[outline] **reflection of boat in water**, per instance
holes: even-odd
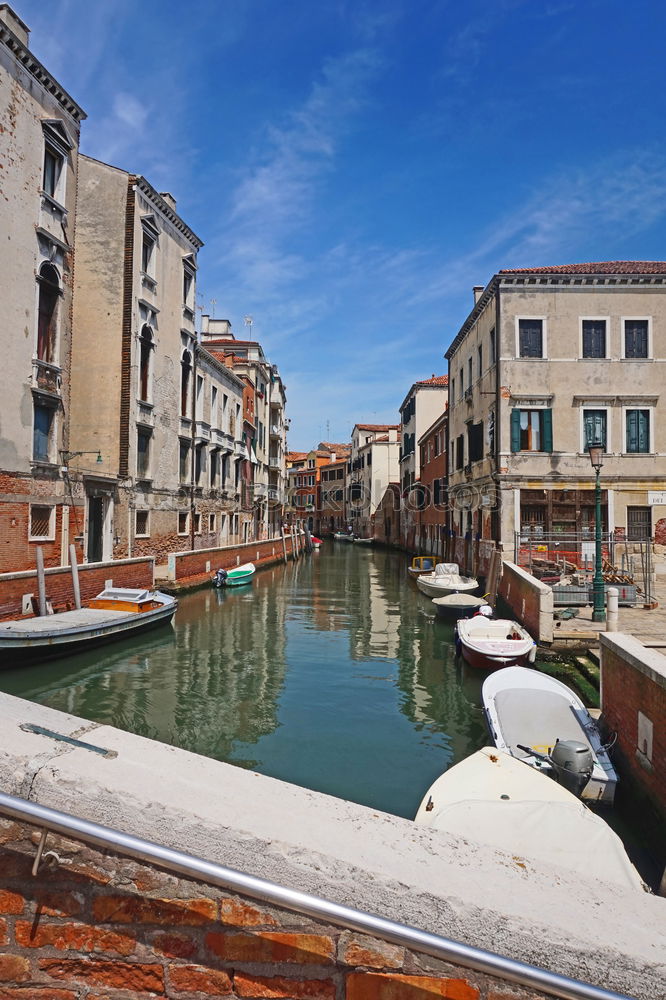
[[[627,856],[621,840],[607,824],[557,781],[540,774],[525,763],[495,749],[485,747],[443,773],[426,792],[415,817],[415,822],[468,840],[473,840],[509,854],[565,867],[587,878],[619,884],[632,889],[643,890],[643,882]]]
[[[589,759],[589,777],[581,793],[584,799],[613,804],[617,777],[595,722],[576,694],[560,681],[534,670],[513,666],[495,672],[487,677],[482,688],[484,710],[491,736],[499,749],[524,760],[537,769],[552,773],[554,769],[553,758],[557,744],[577,743],[581,749],[572,752],[572,758],[584,758]]]
[[[536,657],[536,644],[525,628],[517,622],[505,619],[492,619],[481,614],[467,619],[460,619],[456,626],[457,641],[464,657],[470,665],[486,670],[490,670],[533,662]]]
[[[364,537],[366,538],[358,537],[354,537],[353,540],[354,544],[372,545],[374,544],[374,537]]]
[[[22,664],[31,661],[67,655],[112,641],[128,638],[153,627],[171,622],[179,603],[173,596],[157,591],[112,587],[106,589],[89,602],[87,607],[51,615],[0,622],[0,651],[3,666]]]
[[[352,543],[354,539],[352,534],[340,532],[336,532],[333,536],[334,540],[341,541]]]

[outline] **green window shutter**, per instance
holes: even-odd
[[[552,415],[552,409],[543,409],[543,452],[552,452],[553,450]]]
[[[626,413],[626,448],[627,452],[636,452],[639,450],[638,445],[638,415],[639,411],[633,410]]]
[[[521,434],[520,427],[521,411],[518,409],[511,409],[511,416],[510,430],[511,438],[511,452],[518,452],[521,450],[520,443]]]

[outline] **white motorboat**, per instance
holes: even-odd
[[[620,839],[608,825],[561,784],[540,774],[524,762],[487,746],[444,772],[427,791],[415,817],[415,822],[452,835],[481,843],[523,861],[546,862],[578,873],[581,877],[618,884],[631,889],[644,890],[642,879],[628,858]]]
[[[373,545],[374,543],[374,537],[370,536],[371,537],[354,537],[352,541],[356,544]]]
[[[435,607],[437,614],[442,617],[459,619],[460,617],[474,612],[487,604],[486,598],[477,597],[469,593],[453,593],[440,597],[433,598],[432,602]]]
[[[48,615],[11,620],[0,622],[0,663],[4,666],[22,665],[27,662],[71,654],[117,639],[127,638],[139,632],[172,620],[178,605],[175,597],[158,591],[111,587],[104,590],[82,608]]]
[[[495,619],[476,614],[471,618],[461,618],[456,625],[457,647],[469,664],[480,669],[488,670],[534,662],[536,655],[536,645],[530,634],[520,623],[505,619]]]
[[[576,694],[560,681],[538,671],[518,666],[511,666],[493,673],[487,677],[482,686],[483,707],[490,734],[498,749],[524,760],[533,767],[551,774],[557,772],[559,756],[569,760],[568,768],[571,772],[582,765],[584,757],[589,758],[589,775],[581,793],[584,800],[612,804],[618,779],[600,735],[597,724]],[[575,744],[580,748],[567,754],[570,744]]]
[[[336,532],[333,536],[334,540],[352,543],[354,539],[353,540],[353,535],[346,533],[340,532]]]
[[[438,563],[433,572],[422,574],[416,577],[416,585],[423,593],[432,598],[454,593],[472,592],[478,589],[479,584],[477,579],[460,575],[458,565],[454,563]]]

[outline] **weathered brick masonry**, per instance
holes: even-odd
[[[45,859],[35,877],[30,876],[39,832],[21,824],[0,819],[0,1000],[129,1000],[135,998],[198,1000],[205,998],[279,998],[297,1000],[426,1000],[437,997],[452,1000],[541,1000],[544,996],[389,944],[162,872],[158,869],[49,835],[46,848],[58,854],[58,861]]]
[[[82,602],[87,601],[104,589],[107,580],[112,579],[114,587],[153,588],[153,558],[145,557],[140,559],[123,560],[111,563],[79,565],[79,582]],[[22,615],[22,596],[26,594],[37,594],[37,583],[36,572],[0,574],[0,620],[12,619]],[[55,611],[69,610],[75,606],[71,572],[70,567],[59,567],[45,570],[46,594]]]
[[[220,548],[200,549],[169,555],[169,579],[181,587],[195,586],[209,581],[211,576],[218,568],[231,569],[240,564],[251,562],[258,568],[283,561],[284,552],[281,537],[261,541],[256,541],[237,546]],[[289,534],[285,540],[287,557],[291,557],[293,540]],[[300,535],[296,543],[298,553],[302,551],[306,536]]]

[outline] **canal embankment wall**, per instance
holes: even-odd
[[[283,561],[287,558],[296,558],[305,550],[306,538],[304,531],[293,534],[289,533],[284,536],[276,536],[268,539],[227,546],[188,550],[169,554],[164,576],[158,575],[157,583],[165,590],[175,592],[200,586],[209,583],[213,574],[220,568],[229,570],[245,563],[252,562],[257,569]]]
[[[503,561],[497,594],[506,602],[518,619],[527,629],[537,642],[549,644],[553,642],[553,596],[551,588],[529,574],[526,570],[510,561]]]
[[[630,777],[633,784],[642,790],[650,807],[658,811],[662,824],[666,827],[666,657],[656,650],[647,648],[634,636],[622,633],[600,634],[601,694],[601,707],[606,726],[617,734],[617,741],[613,751],[624,773]]]
[[[277,883],[645,1000],[661,1000],[666,979],[666,900],[624,886],[592,880],[523,855],[514,856],[392,816],[22,700],[0,694],[0,785],[3,791]],[[436,996],[467,1000],[542,1000],[539,990],[522,991],[509,982],[281,909],[49,833],[37,876],[30,874],[40,833],[18,822],[0,821],[0,993],[35,1000],[123,1000],[150,995],[181,1000],[189,996],[321,998],[327,1000],[413,1000]],[[26,729],[28,723],[105,750],[105,755]]]
[[[154,559],[150,557],[139,557],[99,563],[79,564],[78,571],[81,600],[85,602],[93,598],[107,586],[149,589],[153,587],[154,571]],[[31,599],[38,597],[37,570],[30,570],[0,574],[0,620],[6,620],[32,614]],[[46,567],[45,572],[46,597],[55,611],[69,610],[75,606],[71,566]]]

